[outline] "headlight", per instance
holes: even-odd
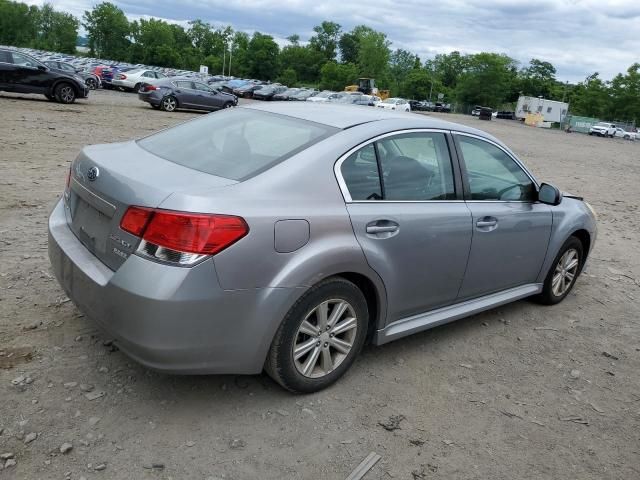
[[[597,214],[595,210],[588,202],[584,201],[584,203],[589,210],[592,214],[597,221]]]

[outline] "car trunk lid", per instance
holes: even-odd
[[[67,220],[70,228],[86,248],[110,268],[116,270],[137,247],[139,239],[120,228],[120,222],[128,207],[133,205],[153,208],[158,207],[163,200],[172,194],[194,189],[207,189],[223,187],[237,183],[236,181],[200,172],[174,163],[152,154],[141,148],[134,142],[92,146],[84,148],[76,160],[72,163],[69,187],[65,194],[68,216]]]

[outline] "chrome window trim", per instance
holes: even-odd
[[[368,145],[385,138],[410,133],[440,133],[444,134],[451,133],[451,130],[442,129],[416,128],[414,129],[405,129],[384,133],[363,142],[352,148],[338,158],[334,165],[334,173],[345,202],[346,203],[427,203],[437,202],[441,203],[464,202],[464,200],[418,200],[414,201],[382,200],[353,200],[341,172],[341,167],[344,161],[352,154]],[[450,154],[450,161],[453,162],[452,156]]]
[[[517,164],[525,173],[533,183],[537,190],[539,190],[539,184],[535,177],[531,173],[517,157],[515,154],[505,147],[485,137],[478,135],[465,132],[451,131],[452,135],[457,136],[465,136],[478,139],[479,140],[484,141],[493,145],[501,150]],[[463,162],[464,160],[464,155],[460,152],[459,152]],[[524,203],[534,203],[536,202],[521,201],[517,201]],[[498,202],[509,202],[508,200],[504,201],[500,200],[495,201]],[[486,202],[483,200],[474,200],[480,202]]]

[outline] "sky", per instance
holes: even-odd
[[[131,19],[154,17],[186,25],[187,20],[199,18],[216,26],[232,25],[234,29],[250,32],[258,31],[272,35],[280,45],[286,44],[285,37],[297,33],[303,42],[313,35],[313,26],[324,20],[337,21],[345,32],[363,23],[387,34],[393,49],[402,48],[419,55],[423,61],[440,53],[449,53],[455,50],[469,54],[486,51],[506,54],[525,65],[532,57],[551,62],[557,68],[557,78],[562,81],[576,82],[597,71],[603,79],[610,79],[640,60],[640,0],[316,0],[127,0],[123,1],[111,0]],[[47,0],[57,9],[80,16],[98,2],[94,0]],[[41,5],[46,0],[27,0],[26,3]]]

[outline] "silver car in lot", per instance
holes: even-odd
[[[49,256],[58,281],[79,309],[98,323],[125,353],[143,364],[162,371],[195,374],[219,373],[256,374],[264,369],[281,385],[294,392],[313,392],[332,384],[351,366],[366,340],[378,345],[531,295],[544,304],[558,303],[571,291],[596,240],[595,213],[585,201],[538,181],[502,142],[479,130],[418,115],[337,105],[288,102],[256,104],[213,113],[136,141],[85,147],[72,163],[66,188],[49,219]]]

